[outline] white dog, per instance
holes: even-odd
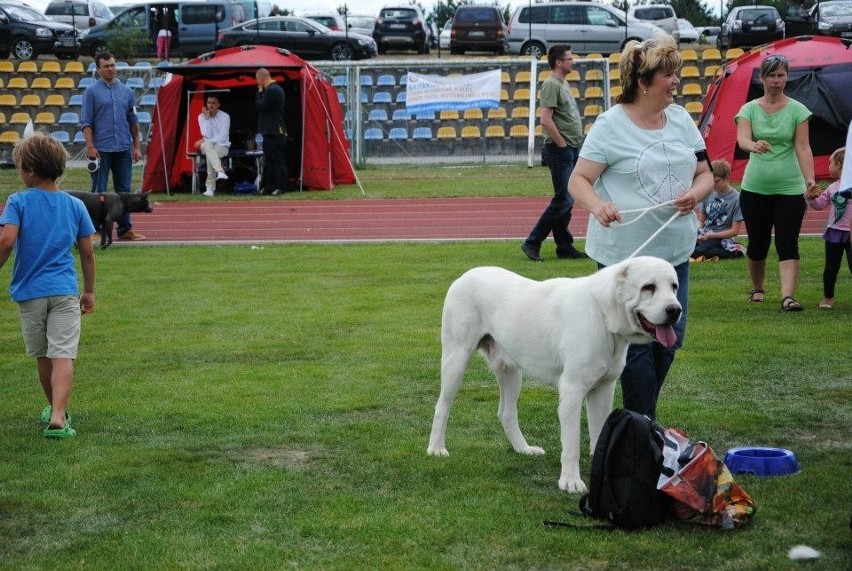
[[[444,304],[442,322],[441,391],[436,405],[427,454],[446,457],[445,436],[449,412],[473,353],[478,349],[483,352],[498,381],[500,393],[498,414],[504,430],[515,452],[540,456],[545,450],[528,444],[519,427],[517,408],[523,373],[557,387],[559,395],[558,411],[562,449],[559,488],[571,492],[585,492],[586,488],[579,471],[581,406],[585,398],[592,452],[605,421],[612,409],[615,383],[625,364],[628,345],[632,343],[649,343],[655,340],[667,347],[675,346],[676,338],[673,326],[680,318],[682,309],[676,297],[678,282],[673,265],[655,257],[636,257],[603,269],[590,276],[572,279],[560,278],[537,282],[497,267],[473,268],[450,285]]]

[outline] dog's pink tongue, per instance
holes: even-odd
[[[667,348],[670,348],[674,346],[676,342],[676,334],[673,327],[670,325],[656,325],[655,337],[660,344]]]

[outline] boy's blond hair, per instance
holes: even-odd
[[[830,161],[839,166],[842,166],[845,159],[845,147],[841,147],[833,152],[830,156]]]
[[[725,159],[719,159],[721,160],[716,160],[711,163],[713,176],[724,179],[729,179],[731,172],[731,165]]]
[[[29,170],[41,179],[55,181],[64,173],[67,160],[69,156],[62,144],[52,137],[37,132],[32,135],[21,140],[13,147],[12,158],[16,168]]]

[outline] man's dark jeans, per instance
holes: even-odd
[[[556,250],[557,256],[570,253],[573,249],[573,237],[568,229],[571,218],[573,203],[573,199],[568,192],[568,181],[578,157],[579,149],[568,145],[562,149],[553,143],[545,143],[543,150],[543,156],[551,172],[551,176],[554,189],[554,197],[524,243],[538,251],[543,241],[552,233],[556,244]]]

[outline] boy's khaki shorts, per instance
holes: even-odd
[[[22,332],[27,355],[36,358],[46,357],[51,359],[62,358],[76,359],[81,330],[81,313],[79,296],[74,295],[39,298],[18,303]]]

